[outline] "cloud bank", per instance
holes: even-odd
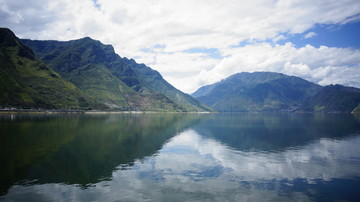
[[[290,75],[295,75],[322,85],[326,85],[334,83],[338,83],[355,86],[360,86],[360,51],[346,48],[332,48],[323,46],[316,48],[310,45],[297,49],[290,42],[283,45],[277,45],[273,46],[267,43],[252,45],[231,49],[230,56],[223,59],[213,68],[207,71],[205,70],[201,71],[200,76],[196,78],[200,84],[209,81],[214,82],[238,72],[269,71],[281,72]]]
[[[303,0],[290,1],[282,0],[273,1],[263,0],[258,1],[246,0],[239,1],[235,0],[216,1],[212,0],[185,1],[151,0],[118,1],[102,0],[80,0],[76,1],[66,0],[53,1],[43,0],[17,0],[0,0],[0,26],[11,28],[21,38],[68,40],[88,36],[114,46],[117,53],[122,56],[134,58],[139,62],[144,63],[157,70],[171,83],[181,90],[188,92],[192,92],[202,85],[208,84],[221,80],[233,73],[244,71],[275,71],[303,77],[322,84],[338,83],[360,87],[359,80],[360,67],[358,50],[329,47],[313,47],[309,45],[298,49],[291,43],[280,43],[295,34],[303,34],[305,39],[316,36],[310,30],[317,24],[338,25],[360,21],[360,2],[356,0],[339,1],[335,0],[323,0],[319,1]]]

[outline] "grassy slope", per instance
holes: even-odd
[[[31,49],[21,43],[13,33],[9,29],[1,28],[0,31],[0,51],[0,87],[1,91],[0,102],[2,107],[12,107],[45,108],[76,109],[103,108],[104,106],[99,104],[77,88],[71,83],[65,80],[41,61],[35,58]]]

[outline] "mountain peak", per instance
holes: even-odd
[[[336,84],[323,87],[305,80],[299,77],[286,75],[281,73],[269,72],[255,72],[251,73],[245,72],[241,72],[233,75],[217,83],[199,88],[193,95],[197,99],[219,111],[301,111],[344,112],[359,111],[359,107],[354,110],[360,104],[360,89],[340,85]]]
[[[17,55],[21,57],[25,57],[31,60],[34,60],[34,54],[32,50],[27,46],[23,44],[19,41],[19,39],[10,29],[6,28],[0,28],[0,45],[3,47],[15,47],[17,48],[11,51],[15,51]]]
[[[100,46],[112,46],[110,45],[106,45],[104,44],[100,41],[92,38],[88,36],[78,39],[72,40],[71,39],[70,43],[71,41],[80,43],[85,44],[90,44]],[[65,40],[64,42],[66,42]]]
[[[217,83],[207,86],[201,88],[193,94],[194,97],[206,104],[220,111],[268,111],[291,110],[298,108],[301,104],[304,101],[320,90],[321,86],[307,81],[298,77],[290,76],[281,73],[269,72],[242,72],[233,75]]]
[[[88,36],[78,39],[81,40],[90,40],[97,41]]]
[[[197,98],[203,96],[204,96],[212,91],[215,87],[220,86],[229,86],[247,88],[262,83],[264,83],[281,78],[290,77],[286,75],[281,73],[271,72],[267,72],[263,71],[265,72],[242,72],[234,74],[224,79],[219,82],[205,86],[204,86],[200,88],[191,95]]]
[[[72,83],[68,82],[41,61],[34,56],[32,49],[31,49],[20,41],[11,30],[2,28],[0,31],[0,37],[1,41],[0,46],[0,59],[1,63],[0,86],[0,106],[5,107],[48,108],[67,109],[72,108],[81,109],[79,108],[106,107],[99,103],[98,103],[75,87]]]
[[[0,28],[0,44],[1,44],[5,46],[16,46],[18,44],[17,41],[18,40],[14,33],[9,29],[7,28]]]

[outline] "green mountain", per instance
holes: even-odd
[[[209,111],[210,109],[190,96],[176,89],[166,81],[162,77],[159,73],[143,64],[138,64],[132,59],[123,58],[116,54],[112,46],[103,44],[99,41],[87,37],[81,39],[63,42],[59,41],[50,41],[22,40],[22,42],[30,47],[34,52],[35,56],[39,58],[56,72],[95,99],[113,109],[128,110],[144,110],[167,111]]]
[[[106,108],[106,106],[97,102],[97,101],[84,93],[71,83],[50,68],[40,60],[36,58],[33,52],[30,48],[19,41],[12,31],[6,28],[0,28],[0,107],[43,108],[70,109],[87,109],[94,108],[99,109]]]
[[[284,75],[284,74],[269,72],[255,72],[253,73],[239,73],[231,76],[221,81],[214,84],[202,87],[192,94],[197,99],[219,111],[227,112],[250,111],[312,111],[335,112],[352,112],[360,102],[360,90],[355,88],[346,87],[338,85],[323,87],[305,80],[298,77]]]
[[[303,79],[278,73],[266,72],[256,72],[254,73],[239,73],[231,76],[217,83],[207,86],[202,87],[193,94],[194,97],[217,110],[226,112],[235,111],[272,111],[293,110],[299,108],[303,102],[320,90],[321,86],[314,84]]]
[[[338,112],[346,112],[348,113],[353,111],[355,112],[359,112],[357,108],[360,103],[360,89],[351,87],[347,87],[339,85],[330,85],[324,87],[317,93],[307,101],[305,109],[312,111]]]

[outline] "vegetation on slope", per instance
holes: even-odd
[[[62,78],[59,74],[55,72],[45,64],[34,56],[33,51],[28,47],[20,42],[18,38],[7,28],[0,28],[0,107],[7,107],[30,108],[45,108],[68,109],[90,109],[95,108],[100,109],[106,107],[103,105],[98,103],[87,95],[79,90],[76,86]]]

